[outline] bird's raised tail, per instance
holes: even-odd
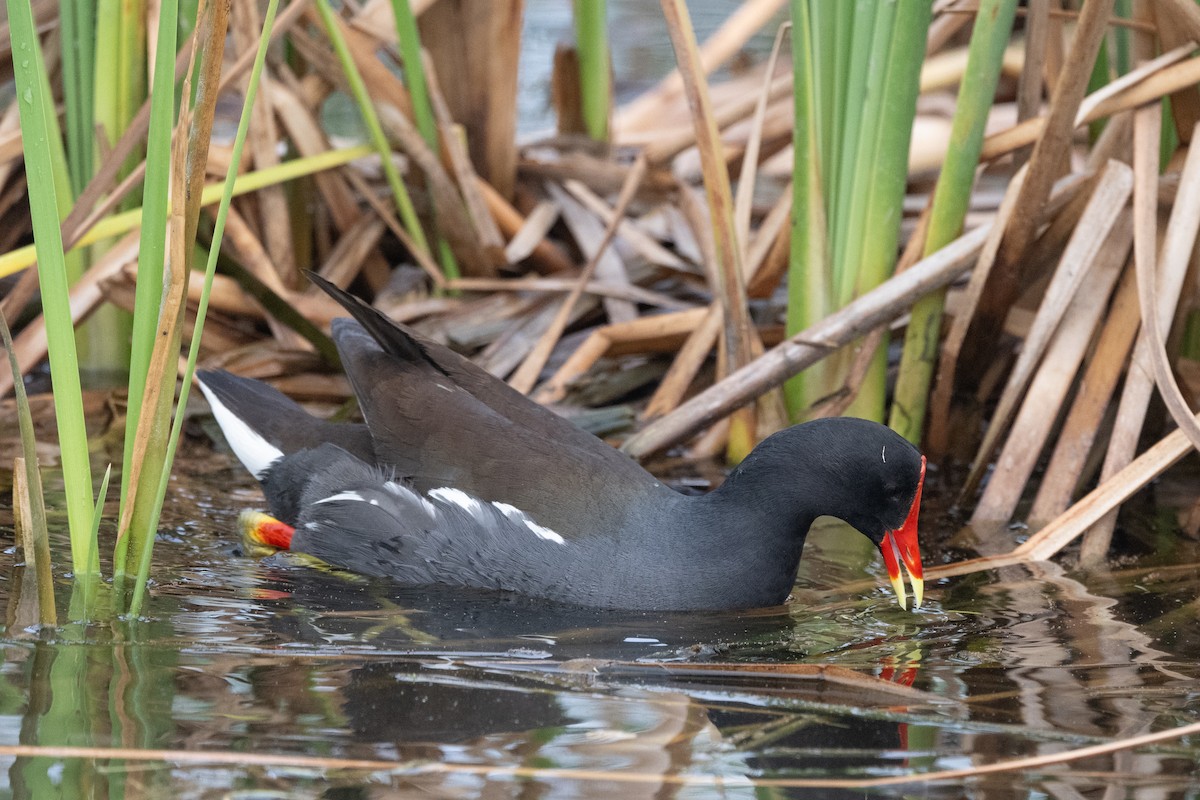
[[[445,374],[444,368],[433,359],[418,340],[373,306],[343,290],[314,272],[309,272],[309,277],[315,284],[341,305],[374,340],[384,352],[404,362],[425,363]],[[349,335],[349,329],[344,329],[343,336]]]

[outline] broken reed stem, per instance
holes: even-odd
[[[13,486],[13,503],[20,541],[28,565],[33,565],[39,602],[39,618],[42,624],[53,625],[57,623],[47,521],[32,418],[23,381],[14,380],[14,392],[23,457],[14,459]],[[15,376],[19,371],[10,331],[5,316],[0,312],[0,335],[9,365]],[[88,564],[91,555],[83,560]]]
[[[1035,561],[1048,560],[1096,524],[1190,452],[1193,445],[1178,428],[1106,480],[1053,521],[1009,553],[972,559],[926,570],[926,579],[957,576]]]
[[[42,521],[40,531],[34,520],[34,507],[41,504],[40,486],[36,491],[30,489],[28,475],[31,468],[26,458],[19,456],[14,458],[13,469],[12,499],[17,543],[24,558],[26,570],[34,575],[39,622],[43,625],[54,625],[57,621],[53,588],[53,580],[48,547],[43,554],[41,544],[46,538],[44,505],[41,509]],[[36,462],[31,469],[37,470]]]
[[[1083,100],[1114,0],[1094,0],[1085,6],[1071,41],[1070,53],[1054,87],[1044,127],[1034,146],[1016,203],[1016,211],[1010,219],[993,268],[963,344],[963,353],[968,373],[978,373],[992,349],[992,338],[1002,325],[1017,295],[1021,260],[1035,238],[1043,209],[1048,200],[1054,182],[1067,164],[1078,110]]]
[[[894,319],[920,297],[955,280],[969,269],[985,244],[996,233],[994,221],[965,233],[953,242],[772,349],[747,367],[728,376],[629,438],[621,448],[636,458],[642,458],[681,441],[705,425],[730,413],[732,409],[745,404],[871,329]],[[1055,213],[1087,184],[1087,176],[1071,175],[1059,180],[1046,208],[1046,215]]]
[[[738,370],[628,439],[621,448],[636,458],[641,458],[678,442],[708,424],[755,399],[758,395],[781,384],[791,376],[872,329],[899,316],[919,297],[956,279],[968,270],[990,232],[992,226],[984,225],[965,234],[933,255],[895,276],[809,328],[786,340],[749,365]]]
[[[775,38],[764,75],[763,84],[754,112],[751,128],[751,134],[745,148],[734,207],[735,233],[742,250],[743,267],[747,265],[751,239],[750,224],[764,122],[773,78],[784,37],[791,29],[791,23],[787,22],[780,26]]]
[[[1185,58],[1177,63],[1140,75],[1143,79],[1109,97],[1105,88],[1091,97],[1105,96],[1101,102],[1091,104],[1090,97],[1080,104],[1080,113],[1075,122],[1075,127],[1118,114],[1157,100],[1200,82],[1200,59]],[[1020,148],[1033,144],[1042,136],[1047,123],[1046,116],[1038,116],[987,137],[981,153],[981,161],[992,161]]]
[[[926,437],[926,451],[931,459],[940,460],[950,449],[950,417],[959,357],[975,310],[981,300],[988,277],[995,263],[1008,221],[1015,211],[1017,198],[1028,169],[1027,164],[1017,170],[1007,187],[990,234],[981,252],[960,300],[960,307],[940,345],[936,378],[930,400],[929,425]]]
[[[1097,231],[1095,235],[1103,238],[1103,245],[1085,266],[1086,278],[1063,309],[1055,331],[1046,344],[1035,374],[1030,376],[1026,390],[995,463],[995,468],[971,518],[973,522],[1006,522],[1011,519],[1058,415],[1057,411],[1065,401],[1103,313],[1107,309],[1111,292],[1126,261],[1132,238],[1132,223],[1124,209],[1109,232]],[[1052,300],[1047,290],[1046,301]],[[1059,270],[1067,267],[1065,260]]]
[[[1027,522],[1036,531],[1067,510],[1080,481],[1088,456],[1101,429],[1104,416],[1129,358],[1138,328],[1138,320],[1136,276],[1132,269],[1125,270],[1089,363],[1055,445],[1053,453],[1041,479]]]

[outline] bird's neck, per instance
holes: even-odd
[[[691,512],[686,515],[688,531],[684,534],[692,543],[730,571],[737,572],[741,565],[745,567],[745,579],[763,593],[762,602],[765,606],[783,601],[793,585],[808,530],[815,516],[804,504],[796,502],[795,492],[773,491],[773,487],[734,472],[721,487],[701,497],[688,498]]]

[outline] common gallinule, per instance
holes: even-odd
[[[324,423],[268,385],[220,371],[199,372],[199,383],[235,454],[262,485],[272,516],[250,515],[246,533],[257,543],[302,552],[335,566],[412,585],[442,584],[509,591],[582,605],[652,610],[748,608],[780,604],[792,589],[809,525],[822,514],[843,519],[880,546],[898,601],[906,605],[900,562],[907,567],[918,606],[924,591],[916,528],[926,461],[909,442],[882,425],[854,418],[819,419],[778,432],[761,442],[719,489],[703,496],[684,496],[666,487],[627,456],[524,396],[454,352],[396,324],[370,306],[315,276],[314,280],[354,316],[333,320],[333,337],[367,424]]]

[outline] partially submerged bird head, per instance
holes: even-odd
[[[806,535],[809,523],[818,516],[832,516],[847,522],[879,547],[900,606],[907,609],[907,595],[901,564],[908,574],[916,607],[923,600],[923,570],[918,545],[918,519],[926,465],[925,459],[911,443],[887,427],[871,421],[847,417],[815,420],[780,431],[759,444],[742,465],[730,476],[730,483],[742,484],[746,490],[765,493],[759,502],[777,508],[781,515],[796,518]],[[790,475],[785,485],[768,476]]]

